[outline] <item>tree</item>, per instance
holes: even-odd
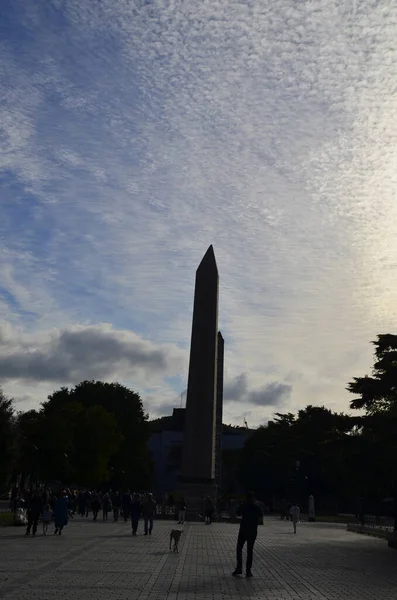
[[[1,388],[0,389],[0,490],[6,489],[12,473],[15,451],[16,432],[15,421],[15,415],[13,405],[13,401],[5,396]]]
[[[362,419],[361,441],[363,446],[363,450],[361,458],[365,465],[365,475],[363,479],[363,488],[368,498],[377,498],[378,504],[383,497],[392,493],[394,497],[395,530],[397,530],[397,335],[389,334],[379,334],[373,344],[375,348],[375,359],[372,371],[372,376],[356,377],[348,385],[348,390],[357,397],[352,400],[350,404],[351,408],[364,411],[365,415]]]
[[[397,408],[397,335],[387,334],[380,334],[375,341],[372,342],[375,347],[375,358],[376,358],[372,372],[372,376],[356,377],[348,385],[348,391],[359,397],[350,402],[351,409],[364,409],[368,415]]]
[[[147,442],[150,432],[148,421],[148,415],[144,412],[141,398],[138,394],[117,383],[105,383],[98,381],[84,381],[70,390],[64,387],[54,392],[43,406],[44,411],[48,414],[75,403],[83,407],[87,411],[100,407],[114,419],[115,429],[109,428],[120,438],[109,459],[108,464],[110,472],[109,477],[110,484],[117,487],[122,486],[132,487],[136,489],[145,489],[150,486],[152,473],[152,463],[147,447]],[[104,412],[101,419],[105,418]],[[113,446],[110,442],[108,447]]]
[[[343,466],[345,459],[343,451],[347,446],[356,421],[342,413],[336,413],[324,407],[309,406],[299,411],[297,415],[277,413],[274,420],[256,430],[244,446],[242,476],[246,487],[255,489],[259,495],[270,500],[272,495],[303,501],[312,492],[319,501],[336,503],[346,490],[348,478]]]

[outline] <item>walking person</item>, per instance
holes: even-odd
[[[113,509],[114,522],[118,522],[121,506],[121,498],[118,491],[117,490],[114,494],[112,499]]]
[[[42,518],[43,526],[43,535],[46,536],[48,531],[48,525],[50,524],[52,517],[52,512],[50,504],[47,504],[44,506]]]
[[[205,523],[209,525],[212,523],[212,518],[214,510],[213,503],[210,497],[208,496],[205,501]]]
[[[140,494],[133,494],[132,502],[130,508],[131,517],[132,535],[136,537],[139,521],[141,514],[142,508]]]
[[[103,521],[107,521],[108,519],[108,513],[113,510],[112,509],[112,505],[110,497],[108,493],[105,493],[102,499],[102,503]]]
[[[294,535],[297,531],[297,524],[300,518],[300,510],[299,506],[295,503],[293,503],[290,509],[290,517],[293,524]]]
[[[254,494],[251,492],[247,492],[245,502],[238,507],[236,514],[241,520],[237,543],[236,553],[237,557],[237,566],[232,575],[237,576],[242,574],[242,550],[246,542],[247,544],[246,577],[252,577],[253,550],[257,534],[257,530],[259,522],[262,516],[262,512],[260,508],[255,502]]]
[[[186,506],[186,502],[184,496],[182,496],[178,504],[178,524],[184,524],[184,523],[186,516],[186,511],[187,507]]]
[[[61,535],[63,528],[67,525],[68,521],[68,507],[67,500],[65,497],[65,493],[63,492],[60,497],[56,499],[55,503],[54,512],[54,520],[55,526],[54,535],[58,534]]]
[[[43,509],[43,502],[40,494],[36,489],[31,496],[28,503],[27,516],[28,522],[26,531],[26,535],[29,536],[31,529],[34,537],[37,531],[38,523],[41,514]]]
[[[144,528],[144,535],[151,535],[153,529],[153,525],[154,517],[156,513],[156,503],[151,493],[148,493],[146,498],[143,504]]]
[[[97,519],[98,513],[101,508],[101,502],[100,497],[98,493],[94,493],[93,498],[91,504],[93,515],[93,521],[97,521]]]
[[[129,518],[130,514],[131,506],[132,499],[131,498],[130,490],[128,490],[123,494],[122,501],[122,510],[124,518],[124,522],[127,522]]]

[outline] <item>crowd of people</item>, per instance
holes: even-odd
[[[34,490],[23,492],[16,490],[12,498],[11,503],[13,510],[22,507],[26,510],[27,524],[26,535],[36,535],[39,521],[42,521],[44,535],[48,534],[49,523],[54,522],[54,534],[61,535],[64,528],[68,523],[69,519],[73,519],[77,515],[84,518],[91,518],[94,522],[99,518],[106,522],[111,514],[115,523],[122,517],[124,522],[131,521],[132,535],[137,535],[139,520],[143,517],[145,535],[151,535],[156,511],[156,501],[151,493],[142,494],[132,493],[128,489],[123,493],[110,490],[103,493],[97,490],[73,490],[67,489],[57,493],[47,488],[39,488]]]

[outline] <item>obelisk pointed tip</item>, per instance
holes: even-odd
[[[217,267],[215,255],[213,245],[211,244],[208,248],[204,256],[199,265],[198,270],[211,267],[216,269],[215,270],[217,271]]]

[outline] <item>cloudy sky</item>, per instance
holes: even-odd
[[[258,424],[267,420],[275,410],[295,410],[311,402],[346,411],[350,399],[344,387],[351,378],[369,372],[372,356],[371,342],[379,332],[395,332],[397,301],[397,4],[392,0],[201,0],[35,0],[1,0],[0,15],[0,385],[24,409],[35,406],[60,385],[73,385],[84,379],[117,380],[141,393],[150,416],[169,413],[186,385],[195,269],[210,243],[214,245],[220,276],[220,326],[226,342],[225,422]]]

